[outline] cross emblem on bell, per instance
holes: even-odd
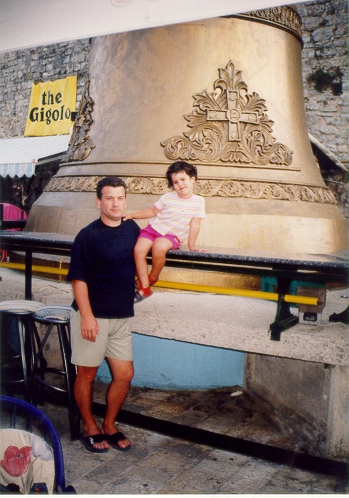
[[[258,119],[257,112],[245,112],[239,110],[238,99],[238,90],[226,90],[227,104],[227,109],[207,109],[207,113],[206,117],[207,121],[228,121],[228,141],[241,141],[241,123],[258,123]]]

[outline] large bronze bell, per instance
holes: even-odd
[[[128,210],[138,210],[152,205],[168,188],[164,177],[168,165],[181,158],[198,166],[196,193],[205,196],[207,217],[203,223],[198,243],[205,246],[311,253],[328,253],[348,248],[347,223],[338,208],[333,194],[324,183],[311,149],[306,126],[302,85],[300,19],[291,7],[280,7],[246,14],[93,38],[90,65],[90,83],[86,89],[65,161],[31,210],[26,230],[74,234],[99,214],[94,205],[96,183],[102,176],[113,175],[122,177],[128,185]]]

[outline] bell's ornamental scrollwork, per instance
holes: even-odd
[[[75,122],[67,153],[62,157],[62,162],[81,161],[87,158],[92,150],[95,146],[89,137],[88,132],[93,121],[91,116],[93,108],[93,102],[89,94],[89,80],[85,86],[84,95],[80,104],[78,114]]]
[[[300,40],[302,39],[302,21],[300,16],[293,8],[286,6],[279,6],[277,7],[272,7],[248,12],[240,14],[234,15],[231,17],[243,18],[247,17],[251,19],[274,25],[288,31]]]
[[[331,190],[327,187],[322,187],[279,183],[248,180],[228,179],[218,179],[216,180],[209,179],[205,180],[199,180],[195,183],[194,192],[205,197],[220,197],[241,198],[258,199],[311,202],[336,205],[337,201]],[[95,192],[97,183],[103,176],[87,176],[85,177],[53,177],[45,189],[45,191],[54,192],[60,191],[65,192]],[[134,177],[120,177],[125,181],[128,190],[128,194],[142,194],[161,195],[168,191],[167,180],[162,178]]]
[[[225,69],[219,68],[219,77],[214,83],[214,92],[210,93],[206,90],[193,96],[195,108],[191,114],[184,116],[191,131],[179,136],[172,137],[162,142],[165,156],[171,160],[186,160],[210,163],[221,162],[234,164],[263,166],[267,164],[289,166],[292,162],[292,152],[286,145],[276,142],[271,133],[273,123],[266,114],[267,109],[264,100],[256,93],[248,94],[247,84],[242,80],[241,71],[235,71],[234,63],[230,60]]]

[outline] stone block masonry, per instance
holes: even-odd
[[[303,20],[302,35],[304,45],[302,53],[303,77],[303,82],[306,116],[309,132],[331,151],[341,161],[348,166],[349,110],[348,73],[348,38],[347,34],[348,20],[348,4],[346,0],[337,0],[325,1],[321,0],[316,2],[307,2],[296,4],[297,10]]]

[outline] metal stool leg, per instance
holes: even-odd
[[[76,374],[75,366],[71,362],[70,329],[69,325],[63,324],[59,324],[57,325],[61,349],[62,360],[65,373],[65,377],[68,400],[69,412],[70,434],[72,440],[77,439],[79,436],[80,418],[74,395],[74,386]]]
[[[50,390],[66,394],[68,403],[70,434],[72,440],[78,438],[80,430],[80,415],[75,401],[74,392],[75,375],[76,377],[75,367],[71,362],[70,327],[70,308],[59,306],[47,306],[38,310],[34,315],[34,320],[37,322],[47,326],[46,332],[36,353],[34,363],[34,387],[33,398],[36,403],[39,389],[35,387],[43,386]],[[51,333],[54,327],[56,327],[60,350],[62,364],[62,368],[51,367],[46,365],[42,368],[40,366],[40,359],[44,357],[44,348]],[[64,387],[50,382],[51,379],[45,379],[45,374],[49,373],[56,374],[63,376],[64,380]]]
[[[24,394],[26,401],[31,402],[32,396],[32,376],[36,344],[40,344],[40,339],[32,317],[35,307],[38,308],[41,303],[21,301],[14,301],[10,302],[4,302],[0,303],[0,307],[2,322],[4,326],[2,332],[2,340],[9,343],[10,337],[6,334],[10,334],[10,326],[15,324],[13,342],[18,341],[18,351],[14,350],[14,354],[8,354],[2,367],[10,367],[18,357],[21,361],[22,377],[18,378],[2,378],[3,384],[15,384],[23,383],[24,387]],[[10,343],[7,345],[8,353],[11,349]]]
[[[47,367],[47,362],[43,354],[44,348],[45,346],[54,324],[50,324],[43,338],[40,343],[37,343],[37,347],[34,349],[35,353],[33,359],[33,371],[32,394],[32,403],[36,406],[39,401],[43,401],[41,391],[40,389],[45,382],[44,378]],[[35,381],[39,379],[39,384]]]
[[[35,364],[35,352],[41,348],[41,340],[36,326],[32,316],[25,316],[26,325],[28,332],[30,344],[29,343],[30,355],[30,374],[32,377],[33,373]],[[45,362],[42,356],[40,360]]]
[[[29,402],[31,401],[31,393],[29,377],[31,373],[29,368],[28,372],[28,364],[26,350],[26,333],[25,320],[25,316],[19,317],[21,316],[16,315],[15,319],[17,323],[18,335],[19,336],[20,352],[22,364],[23,374],[24,388],[24,392],[25,400]],[[28,321],[27,326],[28,328]]]

